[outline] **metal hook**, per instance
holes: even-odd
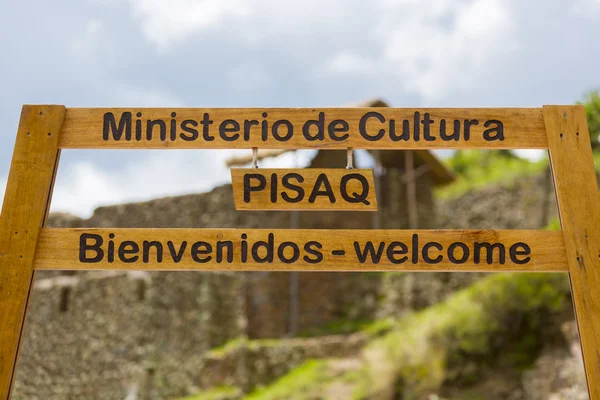
[[[258,149],[257,147],[253,147],[252,149],[253,153],[253,168],[258,168]]]
[[[353,148],[348,148],[347,151],[347,164],[346,169],[353,169]]]

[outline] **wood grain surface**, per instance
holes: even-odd
[[[593,162],[590,140],[584,106],[544,106],[543,111],[548,137],[550,159],[554,177],[560,218],[563,231],[572,289],[584,359],[591,400],[600,399],[600,205],[596,175]]]
[[[372,169],[318,169],[314,168],[294,169],[232,168],[231,172],[234,201],[237,210],[300,210],[373,211],[377,211],[377,202]]]
[[[481,148],[548,148],[541,108],[474,108],[464,109],[442,108],[421,109],[405,108],[353,108],[126,108],[68,108],[60,143],[60,148],[142,148],[165,149],[173,148],[248,149],[254,147],[265,149],[337,148],[382,149]],[[502,126],[503,141],[494,130],[499,122]],[[443,139],[440,130],[443,123],[445,135]],[[408,137],[402,136],[406,125]],[[394,136],[390,123],[394,119]],[[129,140],[125,138],[129,127]]]
[[[39,232],[44,222],[58,159],[58,139],[65,112],[64,106],[24,106],[21,114],[11,166],[0,219],[0,398],[5,399],[10,397],[11,386],[19,348],[33,276],[33,261]]]
[[[567,272],[564,245],[561,232],[553,231],[503,230],[349,230],[185,229],[115,229],[55,228],[42,230],[35,263],[35,269],[66,270],[162,270],[315,271],[376,271],[395,270],[418,271],[533,271]],[[475,242],[497,245],[488,256],[488,250]],[[372,243],[372,251],[361,260],[368,242]],[[270,261],[266,247],[272,241],[272,256]],[[219,254],[219,243],[230,242],[232,247],[222,246]],[[371,255],[379,253],[379,260],[374,260]],[[453,254],[456,263],[450,258],[449,253]],[[524,243],[528,246],[529,252],[525,251]],[[241,257],[246,253],[246,261]]]

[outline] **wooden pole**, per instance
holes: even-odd
[[[540,223],[539,228],[545,228],[549,224],[549,220],[551,203],[551,192],[553,191],[552,184],[552,173],[550,165],[544,171],[543,193],[542,206],[542,213],[540,217]]]
[[[26,311],[34,276],[33,265],[38,235],[45,222],[59,157],[58,141],[66,110],[64,106],[23,106],[0,220],[0,399],[9,399],[26,315]]]
[[[550,158],[552,168],[560,218],[564,239],[571,283],[572,293],[578,325],[589,392],[591,400],[600,400],[600,200],[598,194],[598,186],[593,161],[589,133],[583,106],[543,106],[543,115],[547,133]]]
[[[376,197],[379,205],[381,201],[381,177],[383,173],[382,169],[381,158],[380,150],[374,150],[373,153],[375,163],[374,176],[375,189]],[[381,210],[379,207],[373,216],[372,225],[373,229],[381,229]]]
[[[409,150],[405,152],[405,167],[407,204],[408,222],[408,229],[418,229],[418,213],[416,189],[416,183],[414,167],[414,152]]]
[[[290,280],[290,306],[289,325],[288,334],[290,337],[294,337],[298,331],[299,296],[299,274],[296,270],[289,274]],[[299,229],[299,216],[298,211],[292,211],[290,225],[291,229]],[[297,151],[294,151],[294,168],[298,168],[298,156]]]

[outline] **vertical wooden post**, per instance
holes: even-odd
[[[543,106],[543,115],[547,133],[550,157],[558,203],[559,214],[564,237],[570,275],[572,293],[580,336],[589,391],[591,400],[600,400],[600,201],[591,148],[590,138],[583,106]]]
[[[15,146],[0,219],[0,399],[9,399],[25,320],[27,306],[34,275],[33,264],[38,235],[46,217],[59,156],[58,140],[66,110],[64,106],[23,106]]]
[[[416,180],[414,164],[414,153],[411,149],[405,152],[405,176],[407,200],[408,212],[408,229],[418,229],[418,210],[416,188]]]
[[[381,178],[383,173],[382,170],[381,157],[380,150],[374,150],[372,154],[374,158],[375,163],[374,174],[374,182],[375,186],[376,198],[380,205],[384,205],[381,198]],[[381,229],[381,219],[382,207],[380,206],[374,214],[373,216],[372,229]]]

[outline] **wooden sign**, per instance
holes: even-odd
[[[67,108],[54,105],[23,106],[0,221],[0,399],[10,398],[26,313],[35,270],[47,269],[98,270],[130,269],[159,270],[362,271],[404,270],[413,271],[514,271],[569,272],[591,400],[600,400],[600,201],[584,106],[546,106],[534,109],[400,109],[392,108],[270,109],[118,109]],[[541,148],[549,150],[561,222],[562,232],[514,230],[304,230],[200,229],[44,229],[60,153],[63,148],[151,149],[202,148],[254,148],[380,149],[489,148],[502,149]],[[264,190],[262,178],[249,178],[248,203],[244,202],[244,170],[233,172],[239,208],[282,206],[283,191],[291,198],[301,192],[289,188],[292,178],[283,183],[285,170],[252,170],[267,179]],[[336,198],[335,209],[341,204],[338,195],[350,205],[333,177],[342,177],[347,171],[327,172],[302,170],[304,196],[297,204],[310,207],[330,196],[317,190],[314,202],[310,201],[320,173],[326,174]],[[367,197],[360,207],[376,207],[376,198]]]
[[[465,230],[418,230],[414,231],[394,230],[219,229],[43,229],[39,240],[38,251],[34,267],[38,269],[71,269],[75,270],[98,269],[129,270],[236,270],[243,271],[264,269],[282,271],[384,271],[388,270],[437,271],[449,270],[498,272],[503,271],[567,271],[563,239],[559,231],[499,230],[495,231]]]
[[[98,108],[68,109],[61,136],[60,148],[206,148],[215,149],[284,148],[289,149],[312,148],[344,149],[349,147],[367,149],[452,148],[547,148],[547,141],[541,109],[439,109],[367,108],[354,107],[350,108],[309,108],[213,109],[118,108],[102,109]]]
[[[236,168],[231,169],[233,191],[236,210],[332,210],[377,211],[377,202],[372,170],[366,169],[315,169],[311,168],[301,169],[269,169],[253,168],[248,169]]]

